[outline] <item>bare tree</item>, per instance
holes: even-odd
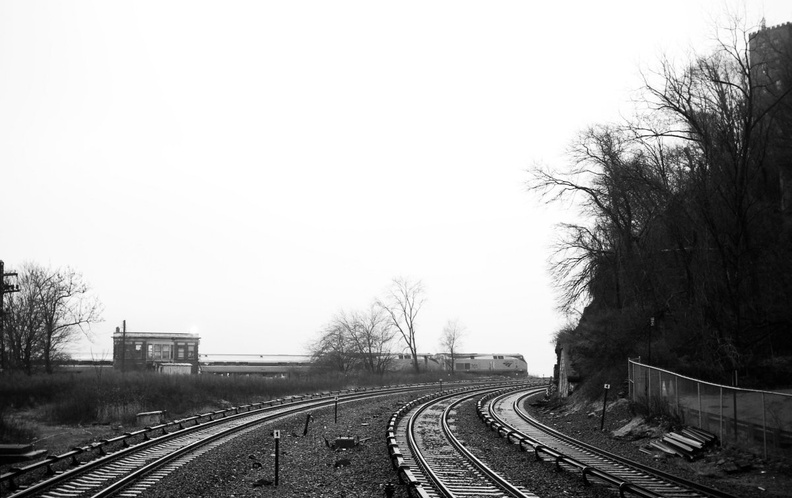
[[[5,296],[6,321],[4,346],[8,356],[8,368],[15,370],[22,370],[29,375],[33,372],[34,364],[43,358],[43,321],[38,302],[35,288],[32,284],[32,264],[24,264],[19,274],[19,292]]]
[[[391,360],[391,344],[395,334],[395,330],[389,318],[383,309],[374,303],[364,312],[354,312],[349,316],[342,314],[340,320],[344,325],[357,354],[365,370],[372,373],[383,374],[386,370]]]
[[[605,344],[621,354],[652,354],[652,342],[667,349],[666,360],[686,364],[696,360],[698,368],[730,372],[747,368],[748,361],[776,352],[782,340],[787,342],[790,319],[788,296],[792,294],[792,233],[786,200],[790,197],[788,164],[792,153],[788,138],[792,113],[791,44],[775,46],[777,32],[770,30],[749,35],[734,21],[713,54],[699,55],[681,67],[664,58],[657,72],[645,76],[644,94],[635,119],[620,126],[595,126],[583,132],[570,149],[571,166],[565,170],[535,169],[528,188],[552,200],[577,198],[584,221],[565,225],[552,268],[562,291],[561,308],[569,312],[586,304],[574,337],[586,344]],[[603,352],[580,346],[587,358],[603,358]]]
[[[20,368],[31,374],[34,363],[41,361],[48,373],[52,373],[52,360],[60,354],[65,346],[76,338],[79,331],[89,336],[91,324],[101,321],[102,307],[97,297],[91,294],[90,289],[80,273],[70,268],[53,270],[34,263],[25,263],[18,273],[19,295],[7,301],[8,311],[8,325],[6,333],[6,344],[13,368]]]
[[[331,321],[323,330],[315,343],[310,346],[311,355],[315,364],[335,370],[342,373],[348,373],[354,366],[354,358],[348,336],[344,327],[340,325],[335,321]]]
[[[31,284],[34,290],[40,311],[43,328],[43,356],[45,369],[48,373],[52,373],[52,359],[62,350],[64,346],[73,340],[78,332],[88,335],[90,331],[90,324],[102,321],[102,307],[97,297],[90,294],[90,288],[80,273],[69,267],[55,270],[33,265],[30,272]]]
[[[409,279],[401,277],[393,280],[385,300],[377,301],[378,306],[382,308],[390,318],[391,322],[401,336],[413,359],[414,371],[419,372],[416,333],[416,322],[419,312],[425,301],[423,285],[420,281],[414,282]]]
[[[455,357],[462,339],[467,333],[465,326],[459,323],[458,319],[448,320],[445,326],[444,326],[440,340],[441,349],[448,352],[451,358],[450,364],[452,373],[455,371]]]
[[[384,374],[392,358],[390,348],[395,332],[389,318],[383,309],[373,303],[367,311],[339,312],[332,318],[319,340],[312,348],[316,361],[331,365],[336,369],[344,372],[356,369],[363,369],[371,373]]]
[[[790,53],[771,53],[776,63],[764,65],[766,53],[757,41],[753,54],[751,38],[739,19],[733,18],[714,53],[699,57],[681,70],[665,59],[660,68],[661,83],[646,82],[646,99],[656,114],[664,117],[668,126],[654,133],[664,139],[682,141],[690,164],[684,176],[688,201],[684,205],[695,242],[691,255],[694,271],[691,285],[704,329],[708,331],[706,352],[717,352],[713,359],[728,371],[743,368],[746,352],[773,335],[787,333],[790,314],[777,305],[778,296],[790,290],[789,237],[788,222],[783,217],[785,181],[783,165],[789,158],[789,125],[783,121],[790,113],[781,112],[792,100],[792,84],[782,76],[767,74],[768,69],[790,67]],[[759,31],[754,39],[764,38],[766,33]],[[786,129],[784,139],[777,133]]]
[[[634,289],[635,283],[623,280],[627,269],[640,263],[646,252],[642,246],[650,240],[649,233],[655,225],[669,194],[669,164],[676,156],[665,151],[662,143],[650,143],[628,127],[597,126],[586,129],[573,143],[569,152],[572,164],[568,171],[554,171],[538,167],[534,169],[528,184],[529,190],[538,192],[551,202],[574,197],[578,199],[581,213],[588,224],[561,224],[561,238],[553,261],[552,272],[561,291],[560,308],[567,313],[572,312],[589,298],[595,288],[608,291],[599,295],[600,300],[606,296],[609,304],[620,309],[642,294]]]

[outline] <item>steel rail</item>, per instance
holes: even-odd
[[[3,475],[10,492],[3,495],[15,498],[23,498],[57,486],[123,458],[136,454],[163,443],[198,432],[212,426],[232,423],[248,417],[253,419],[252,424],[259,424],[276,417],[286,416],[298,411],[303,411],[329,405],[335,402],[336,397],[342,403],[353,401],[360,398],[396,394],[418,390],[437,389],[437,383],[399,386],[317,393],[309,395],[295,396],[237,407],[192,417],[126,434],[113,440],[107,440],[98,445],[90,445],[82,449],[77,449],[57,457],[51,457],[22,469],[17,468]],[[45,467],[47,472],[43,480],[29,485],[16,483],[14,479],[21,477],[30,477],[34,471],[42,471]],[[76,456],[93,449],[98,449],[100,456],[88,462],[79,462]],[[51,465],[56,462],[65,462],[70,460],[72,468],[64,471],[55,471]],[[124,447],[112,453],[106,451],[109,443],[122,441]],[[128,441],[135,436],[142,436],[144,441],[131,446]],[[184,427],[184,422],[193,422],[192,427]],[[162,434],[156,437],[154,433],[161,430]]]
[[[467,490],[471,493],[481,493],[483,487],[489,488],[489,492],[504,493],[508,496],[523,498],[535,495],[525,493],[498,475],[479,459],[470,453],[451,433],[447,418],[454,406],[464,400],[478,395],[487,390],[499,392],[523,388],[524,386],[513,385],[506,388],[502,386],[479,387],[474,389],[460,390],[426,396],[410,402],[394,413],[388,427],[388,446],[393,465],[400,477],[412,490],[413,496],[426,497],[439,495],[445,498],[451,498],[459,496],[474,496],[458,489],[454,492],[445,481],[434,468],[417,441],[416,434],[416,425],[423,412],[440,403],[459,398],[444,408],[438,430],[442,432],[442,438],[448,442],[443,445],[447,452],[449,442],[457,453],[460,460],[468,463],[453,466],[453,470],[460,470],[470,464],[469,473],[463,478],[479,480],[475,489]],[[404,438],[407,447],[403,455],[397,441],[397,433]],[[423,482],[432,483],[432,489],[425,489]],[[417,465],[417,469],[412,469],[409,464],[413,460]],[[397,427],[403,418],[406,422]],[[440,462],[447,466],[449,462]],[[448,454],[444,457],[453,457]]]
[[[453,435],[448,423],[448,417],[451,410],[463,402],[477,395],[474,393],[463,397],[451,403],[444,411],[441,417],[443,431],[452,445],[472,463],[477,468],[483,473],[499,487],[509,495],[515,498],[524,498],[536,495],[532,494],[526,494],[494,471],[462,444],[457,437]]]
[[[165,454],[114,482],[109,486],[92,495],[91,498],[105,498],[111,496],[119,491],[135,484],[145,476],[188,454],[219,440],[227,438],[239,432],[252,428],[261,424],[274,421],[289,416],[305,412],[305,410],[331,406],[335,402],[328,400],[309,407],[305,406],[294,407],[282,412],[262,417],[262,418],[245,422],[241,426],[232,427],[217,433],[211,434],[200,440],[189,443]],[[376,392],[357,396],[353,399],[346,398],[345,402],[371,398],[391,393]]]
[[[549,441],[543,441],[524,432],[510,424],[495,412],[494,406],[497,400],[507,396],[496,396],[488,403],[486,412],[481,408],[485,401],[480,399],[478,410],[479,415],[491,428],[511,441],[513,437],[524,451],[526,445],[533,447],[537,460],[542,459],[540,455],[544,453],[554,460],[557,468],[564,464],[580,470],[584,480],[593,477],[618,488],[621,497],[628,492],[637,496],[649,498],[668,496],[708,496],[718,498],[737,498],[730,494],[639,463],[635,461],[606,451],[576,439],[546,425],[533,418],[520,408],[520,404],[526,399],[540,393],[535,391],[525,393],[512,403],[512,411],[525,423],[572,448],[571,452],[579,451],[593,455],[603,463],[601,467],[583,461],[558,449],[549,448]],[[635,476],[632,481],[624,478],[626,466],[627,472]],[[603,468],[619,469],[618,475]]]
[[[493,407],[498,399],[504,398],[506,396],[499,396],[489,402],[487,411],[492,423],[487,423],[500,435],[504,435],[509,441],[513,435],[518,438],[521,449],[524,449],[522,444],[527,444],[533,447],[537,461],[542,461],[541,453],[547,454],[559,470],[563,464],[580,470],[585,483],[588,483],[588,476],[597,478],[604,482],[617,488],[621,497],[627,491],[643,498],[661,498],[658,494],[642,488],[629,481],[582,462],[576,458],[550,446],[548,442],[544,442],[520,431],[509,424],[495,413]],[[541,389],[523,395],[521,399],[541,393]],[[481,415],[480,407],[483,400],[480,400],[476,411]],[[512,408],[516,413],[518,409],[516,402]],[[483,420],[487,421],[486,415]]]

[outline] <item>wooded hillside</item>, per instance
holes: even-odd
[[[748,33],[734,27],[724,32],[723,43],[711,54],[697,56],[681,66],[662,59],[656,72],[645,74],[642,99],[636,103],[636,118],[617,125],[595,125],[582,132],[570,149],[570,165],[563,169],[535,168],[529,186],[549,201],[573,199],[582,209],[581,221],[564,225],[552,268],[561,292],[561,307],[566,310],[584,309],[575,324],[558,333],[557,342],[568,350],[573,367],[582,378],[597,378],[610,372],[624,378],[627,358],[641,356],[641,361],[707,380],[731,384],[736,372],[739,384],[766,387],[792,383],[792,128],[792,23]]]

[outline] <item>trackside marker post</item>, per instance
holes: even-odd
[[[275,442],[275,460],[274,485],[278,487],[279,479],[279,448],[280,434],[280,430],[274,430],[273,435]]]
[[[334,413],[334,423],[337,423],[338,413],[338,396],[335,396]]]
[[[607,399],[608,392],[610,388],[610,384],[604,384],[604,393],[603,406],[601,420],[601,425],[600,430],[602,431],[604,428],[605,411],[606,407]]]

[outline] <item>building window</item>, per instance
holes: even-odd
[[[165,344],[148,344],[148,350],[147,359],[156,361],[159,360],[172,360],[171,351],[171,345]]]

